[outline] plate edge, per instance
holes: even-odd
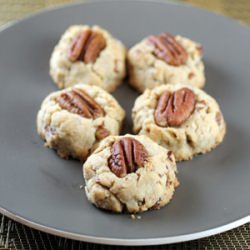
[[[224,225],[211,229],[200,232],[189,234],[176,236],[153,238],[128,239],[114,238],[103,237],[93,236],[84,235],[70,232],[63,231],[58,229],[46,226],[27,219],[21,216],[19,216],[1,207],[0,208],[0,213],[17,222],[37,230],[54,235],[75,240],[98,244],[114,245],[129,246],[134,246],[157,245],[161,245],[165,244],[178,243],[202,238],[207,237],[227,231],[235,228],[250,222],[250,214],[244,217]]]
[[[68,7],[89,4],[101,4],[104,2],[138,2],[149,3],[168,4],[185,7],[186,8],[191,8],[196,9],[205,13],[217,16],[218,17],[227,19],[227,20],[238,24],[244,28],[246,28],[250,31],[249,27],[250,26],[243,22],[228,16],[216,11],[212,11],[190,3],[184,3],[179,0],[176,1],[172,0],[85,0],[85,2],[78,1],[71,3],[65,3],[54,6],[46,7],[24,16],[19,19],[10,21],[0,26],[0,32],[2,32],[14,26],[15,25],[39,15],[44,13],[56,10],[63,9]]]
[[[15,221],[23,224],[34,229],[42,231],[46,233],[52,234],[57,236],[70,238],[70,239],[82,241],[99,244],[133,246],[158,245],[176,243],[198,239],[210,236],[230,230],[240,226],[246,223],[250,222],[250,214],[244,217],[236,220],[227,224],[214,228],[203,231],[190,234],[169,237],[132,239],[111,238],[103,237],[97,237],[68,232],[64,231],[37,223],[15,214],[1,207],[0,208],[0,213],[6,216]],[[50,7],[40,10],[21,18],[17,20],[11,21],[5,24],[0,27],[0,32],[4,31],[19,23],[32,18],[41,14],[52,11],[66,8],[72,6],[76,6],[86,4],[90,4],[108,2],[114,2],[117,0],[88,0],[85,2],[79,2],[64,4],[59,5]],[[215,16],[225,18],[230,21],[240,24],[240,26],[247,28],[250,32],[249,26],[244,23],[237,21],[237,20],[224,15],[221,13],[210,11],[194,5],[180,2],[167,1],[159,0],[127,0],[131,2],[138,1],[136,2],[168,4],[197,9],[203,12],[208,13]]]

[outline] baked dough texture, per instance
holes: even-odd
[[[144,39],[140,42],[132,47],[128,52],[128,59],[129,81],[132,86],[140,92],[142,92],[147,88],[151,89],[158,86],[162,85],[173,84],[179,84],[181,83],[201,88],[205,85],[204,65],[202,61],[201,45],[187,38],[178,35],[174,37],[178,43],[185,49],[188,55],[187,63],[179,66],[173,66],[168,64],[162,60],[157,58],[153,53],[155,47],[149,42],[147,38]]]
[[[37,116],[37,130],[39,135],[45,142],[45,146],[55,149],[59,155],[63,158],[71,157],[82,160],[85,160],[91,151],[99,142],[98,138],[96,138],[96,130],[101,127],[108,130],[110,135],[119,135],[120,130],[125,114],[124,110],[112,96],[104,90],[96,86],[91,86],[80,84],[72,87],[83,91],[91,97],[103,108],[105,115],[96,119],[86,118],[74,113],[69,112],[68,110],[62,109],[56,100],[57,97],[73,88],[69,88],[63,90],[54,92],[47,96],[43,102]]]
[[[192,159],[194,155],[208,152],[222,142],[226,131],[226,125],[223,116],[217,103],[214,99],[203,91],[195,87],[172,84],[160,86],[152,90],[147,90],[136,99],[132,112],[133,126],[133,131],[136,133],[149,136],[154,141],[158,144],[174,152],[176,161],[187,160]],[[156,124],[154,116],[155,109],[159,98],[164,91],[168,91],[172,93],[184,87],[191,89],[194,93],[196,97],[196,102],[194,110],[190,117],[179,126],[174,127],[161,127]]]
[[[176,175],[177,171],[174,156],[170,151],[158,145],[146,136],[136,136],[128,134],[124,136],[109,136],[102,141],[99,146],[87,160],[83,165],[83,169],[86,185],[85,189],[88,200],[96,206],[103,209],[115,212],[125,212],[134,213],[146,211],[150,209],[159,209],[168,203],[171,199],[174,193],[175,189],[179,184]],[[135,139],[140,142],[144,146],[148,153],[148,158],[143,167],[139,167],[135,172],[127,174],[126,176],[121,178],[116,176],[110,169],[108,163],[109,159],[111,156],[111,148],[114,142],[125,137],[130,137]]]
[[[101,87],[110,93],[115,90],[125,76],[126,72],[125,63],[126,53],[126,49],[120,41],[111,36],[111,34],[98,26],[91,27],[87,25],[75,25],[68,28],[61,38],[59,42],[55,47],[50,60],[50,74],[54,82],[60,89],[72,86],[80,82],[90,85],[95,85]],[[72,62],[68,57],[68,52],[72,42],[80,33],[89,29],[102,34],[106,41],[106,47],[101,52],[99,56],[95,62],[86,64],[81,61]]]

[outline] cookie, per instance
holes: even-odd
[[[177,170],[173,153],[155,143],[146,136],[134,136],[128,134],[124,136],[110,136],[104,139],[83,165],[83,169],[86,186],[85,189],[88,200],[96,206],[103,209],[115,212],[125,212],[134,213],[146,211],[150,209],[159,209],[168,203],[171,199],[178,184],[176,174]]]
[[[37,129],[38,133],[43,140],[45,140],[45,146],[55,149],[62,158],[72,157],[81,160],[85,160],[93,148],[104,138],[110,135],[118,135],[125,115],[124,111],[115,99],[108,93],[99,87],[80,84],[73,87],[52,93],[44,100],[38,113],[37,118]]]
[[[80,83],[99,86],[109,92],[113,92],[121,82],[125,75],[125,64],[126,50],[122,43],[113,37],[105,30],[97,26],[92,27],[85,25],[76,25],[68,28],[61,38],[59,42],[54,49],[50,61],[50,74],[56,85],[62,89]]]
[[[204,66],[202,59],[202,48],[200,44],[178,35],[174,37],[168,33],[161,33],[163,34],[149,36],[131,48],[128,52],[128,57],[129,79],[130,84],[140,92],[142,92],[147,88],[151,89],[160,85],[177,84],[181,83],[201,88],[205,85]]]
[[[169,84],[160,86],[152,90],[147,90],[140,96],[136,100],[132,111],[133,127],[134,132],[148,136],[158,144],[172,151],[177,161],[192,159],[194,155],[208,152],[222,142],[226,131],[226,127],[224,119],[217,102],[210,96],[203,91],[195,87]]]

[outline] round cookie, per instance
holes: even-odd
[[[45,140],[45,146],[55,149],[59,155],[63,158],[71,157],[82,160],[85,160],[93,148],[105,137],[109,135],[118,135],[120,131],[121,125],[125,116],[125,112],[114,98],[108,93],[102,89],[96,86],[91,86],[80,84],[79,85],[59,91],[51,93],[43,102],[37,116],[37,129],[38,133],[43,140]]]
[[[226,131],[226,127],[224,119],[217,102],[210,96],[203,91],[195,87],[179,85],[173,85],[172,84],[159,86],[152,90],[147,90],[140,96],[136,100],[132,111],[133,127],[133,132],[148,136],[153,140],[160,145],[171,150],[174,154],[177,161],[192,159],[195,154],[205,153],[211,150],[222,142]]]
[[[131,48],[128,52],[128,58],[129,80],[130,84],[140,92],[142,92],[147,88],[151,89],[160,85],[175,84],[181,83],[201,88],[205,85],[204,66],[202,59],[202,48],[200,44],[178,35],[174,37],[167,33],[161,33],[163,34],[149,36]]]
[[[124,212],[135,213],[149,210],[150,209],[159,209],[168,203],[171,199],[174,193],[175,189],[179,184],[176,175],[177,170],[173,153],[155,143],[146,136],[134,136],[128,134],[124,136],[110,136],[104,139],[83,165],[83,169],[86,186],[85,189],[88,200],[95,205],[100,208],[116,212]]]
[[[125,65],[126,49],[121,42],[114,38],[105,30],[97,26],[92,27],[85,25],[75,25],[68,28],[61,38],[59,42],[55,47],[50,60],[50,75],[59,88],[66,88],[81,82],[90,85],[95,85],[101,87],[107,91],[110,92],[114,91],[119,84],[120,84],[126,73]]]

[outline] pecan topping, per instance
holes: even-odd
[[[154,35],[149,37],[148,40],[150,43],[154,45],[154,50],[153,54],[160,59],[173,66],[179,66],[185,64],[188,58],[188,55],[186,51],[176,39],[171,35],[166,32],[159,35]]]
[[[105,115],[103,110],[98,103],[82,90],[80,90],[75,88],[67,92],[62,93],[61,95],[56,98],[56,100],[59,104],[62,109],[65,109],[72,113],[77,114],[83,117],[88,118],[92,118],[94,119]]]
[[[106,44],[105,38],[104,38],[102,34],[89,30],[85,30],[76,37],[73,41],[70,47],[69,51],[68,56],[71,61],[78,61],[76,60],[82,61],[87,64],[90,63],[94,63],[98,57],[101,51],[105,48]]]
[[[182,124],[183,122],[187,120],[194,110],[196,101],[195,98],[193,91],[187,88],[182,88],[172,93],[166,91],[160,96],[154,115],[156,124],[163,127],[172,126],[178,126]]]
[[[148,154],[144,146],[138,141],[134,139],[129,137],[125,137],[114,143],[111,150],[111,156],[109,160],[109,166],[111,170],[115,175],[119,177],[123,177],[130,173],[135,172],[139,167],[143,167],[144,164],[147,159],[148,155]]]

